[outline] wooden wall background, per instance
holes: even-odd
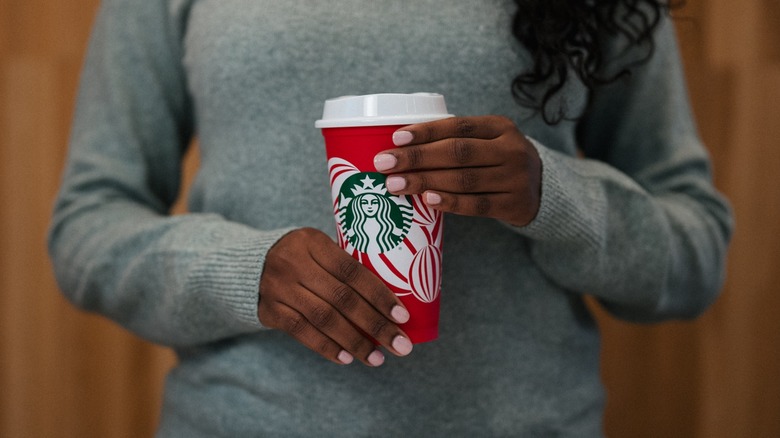
[[[730,256],[727,287],[718,303],[698,321],[646,327],[621,323],[600,314],[599,321],[604,332],[603,371],[610,397],[605,422],[609,437],[780,437],[780,237],[780,38],[780,0],[691,0],[679,13],[678,26],[695,110],[704,138],[714,157],[717,184],[733,201],[738,224]],[[45,251],[44,238],[65,152],[78,74],[97,0],[0,0],[0,437],[150,437],[155,429],[163,376],[175,360],[169,352],[139,340],[101,318],[76,311],[57,292]],[[196,155],[187,160],[188,176],[197,166]]]

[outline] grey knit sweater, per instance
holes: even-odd
[[[631,76],[593,94],[586,117],[550,126],[512,100],[510,80],[530,63],[528,55],[510,35],[513,0],[400,0],[104,0],[84,68],[67,165],[50,232],[50,250],[61,289],[79,307],[105,315],[145,339],[174,348],[181,361],[167,379],[159,437],[326,436],[600,436],[604,397],[599,377],[599,335],[581,298],[590,293],[619,317],[645,322],[699,314],[718,294],[731,222],[729,208],[712,186],[707,154],[697,137],[687,101],[672,25],[665,21],[656,35],[656,54]],[[450,112],[460,115],[500,114],[511,118],[536,144],[543,165],[541,210],[531,225],[519,229],[493,220],[449,215],[445,221],[441,333],[437,341],[418,345],[408,358],[390,357],[380,369],[328,362],[282,333],[262,327],[257,318],[258,288],[267,250],[289,230],[310,225],[335,236],[322,135],[312,127],[326,98],[349,94],[421,91],[445,94]],[[180,187],[180,160],[193,135],[199,140],[203,160],[189,198],[190,215],[167,215]],[[580,82],[570,81],[560,102],[578,115],[590,97]],[[604,161],[576,158],[578,148],[599,151]],[[622,54],[625,42],[616,40],[609,51]],[[622,60],[642,55],[629,51]]]

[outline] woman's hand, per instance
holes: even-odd
[[[413,345],[397,325],[408,321],[409,314],[395,295],[380,279],[351,257],[326,235],[318,230],[307,228],[288,233],[273,246],[267,255],[260,285],[260,297],[258,316],[262,325],[284,331],[307,347],[334,362],[348,365],[355,358],[370,366],[380,366],[385,359],[370,337],[398,356],[405,356],[411,352]]]
[[[508,118],[497,116],[458,117],[404,127],[394,133],[393,140],[398,148],[382,152],[375,157],[375,166],[378,171],[389,175],[385,183],[392,194],[420,194],[428,205],[439,210],[464,215],[496,218],[517,226],[528,225],[535,217],[539,208],[541,193],[541,162],[535,148]]]

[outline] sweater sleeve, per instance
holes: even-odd
[[[594,295],[614,315],[631,321],[646,322],[692,317],[701,313],[719,293],[724,277],[724,261],[732,227],[732,218],[728,204],[713,186],[708,154],[698,138],[690,110],[673,27],[670,20],[664,20],[656,32],[654,53],[648,62],[633,69],[632,75],[595,91],[587,114],[579,123],[579,141],[583,151],[599,151],[597,160],[590,156],[580,159],[559,153],[536,142],[543,166],[541,207],[534,222],[517,231],[531,239],[532,257],[549,278],[566,289]]]
[[[265,256],[270,246],[289,230],[260,231],[211,214],[168,215],[179,189],[181,158],[192,135],[192,112],[182,65],[182,39],[189,2],[174,0],[135,1],[123,0],[104,0],[98,13],[83,71],[66,166],[49,233],[49,250],[58,283],[66,296],[81,308],[103,314],[148,340],[171,346],[195,345],[261,329],[257,316],[258,286]]]

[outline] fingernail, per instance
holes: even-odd
[[[397,305],[392,308],[391,312],[391,316],[393,317],[395,321],[401,324],[406,323],[410,319],[410,315],[408,311],[403,307],[399,305]]]
[[[400,177],[389,177],[386,181],[386,187],[390,192],[394,192],[402,190],[406,187],[406,182],[404,178]]]
[[[370,354],[367,359],[367,360],[372,366],[377,367],[381,366],[384,362],[385,358],[383,354],[380,351],[376,350]]]
[[[383,171],[391,169],[397,165],[397,159],[393,155],[387,154],[380,154],[375,156],[374,160],[374,164],[377,171]]]
[[[440,195],[438,194],[429,192],[425,194],[425,200],[428,205],[437,205],[441,203],[442,199]]]
[[[410,340],[403,336],[399,335],[393,339],[392,346],[400,355],[405,356],[409,354],[413,350],[413,345]]]
[[[393,143],[397,146],[402,146],[407,144],[411,142],[413,138],[412,133],[407,131],[396,131],[392,137]]]
[[[344,350],[343,350],[338,354],[337,358],[340,362],[346,365],[350,364],[353,362],[354,358],[351,354]]]

